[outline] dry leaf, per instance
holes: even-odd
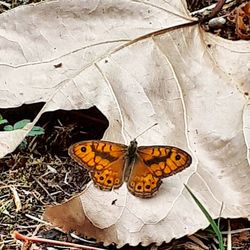
[[[99,191],[90,183],[82,195],[74,198],[65,204],[48,209],[45,215],[48,219],[66,230],[73,229],[89,237],[93,237],[107,244],[114,242],[121,246],[127,243],[131,245],[147,245],[153,242],[157,244],[192,233],[208,225],[207,221],[183,187],[183,183],[187,184],[209,211],[213,218],[218,218],[222,201],[224,205],[222,217],[247,217],[250,213],[249,180],[250,170],[249,165],[250,119],[249,92],[250,44],[244,41],[232,42],[204,32],[197,25],[180,28],[148,35],[149,33],[169,27],[192,22],[182,1],[131,1],[127,0],[115,1],[85,1],[55,1],[17,9],[0,16],[0,45],[1,71],[6,73],[0,75],[1,107],[15,107],[25,103],[44,101],[45,105],[31,125],[33,125],[43,112],[59,109],[80,109],[95,106],[105,114],[109,121],[109,127],[103,139],[126,143],[130,140],[124,131],[129,131],[132,138],[157,121],[158,125],[138,139],[140,145],[164,144],[177,146],[191,153],[193,158],[193,165],[178,175],[164,179],[163,184],[155,197],[145,200],[139,199],[129,194],[124,184],[120,189],[110,192]],[[1,132],[0,137],[5,144],[0,144],[0,152],[8,153],[18,145],[11,133]],[[55,68],[60,63],[63,67]]]
[[[230,21],[234,22],[236,25],[236,33],[241,39],[248,40],[250,39],[250,3],[248,2],[249,3],[244,3],[242,4],[230,13],[229,17],[228,17]]]

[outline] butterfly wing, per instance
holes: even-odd
[[[149,198],[153,196],[159,188],[161,184],[161,179],[166,177],[177,173],[191,165],[192,159],[190,155],[186,152],[178,148],[169,146],[142,146],[138,147],[137,154],[136,158],[129,177],[128,184],[128,188],[130,192],[136,196],[143,198]]]
[[[127,184],[128,190],[134,195],[141,198],[149,198],[153,196],[159,188],[161,184],[162,183],[160,178],[155,176],[152,170],[146,165],[144,163],[142,159],[138,154],[136,157],[129,176]]]
[[[191,165],[192,161],[192,158],[188,153],[181,149],[176,147],[168,146],[143,146],[138,148],[138,154],[146,166],[150,168],[154,175],[161,178],[164,178],[168,176],[173,175],[181,171]]]
[[[96,186],[103,190],[111,190],[114,188],[118,188],[122,185],[123,181],[125,157],[127,150],[127,146],[122,144],[114,143],[106,141],[84,141],[72,145],[69,149],[68,153],[73,159],[85,168],[90,171],[90,175],[93,181]]]

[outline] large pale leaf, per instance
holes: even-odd
[[[206,226],[207,222],[184,188],[184,182],[192,189],[214,218],[218,217],[222,201],[224,204],[223,217],[248,217],[250,212],[249,179],[250,172],[248,155],[249,137],[249,117],[248,95],[250,86],[249,73],[250,46],[248,42],[231,42],[204,32],[197,25],[189,26],[157,33],[161,29],[191,22],[182,1],[97,1],[61,1],[45,3],[32,7],[20,8],[0,16],[0,70],[5,73],[0,75],[1,107],[14,107],[26,103],[44,101],[45,105],[33,122],[26,130],[18,130],[20,137],[13,136],[14,132],[2,132],[0,148],[1,156],[13,150],[28,132],[43,112],[59,109],[81,109],[96,105],[107,117],[110,125],[105,134],[105,139],[125,143],[155,122],[159,124],[137,139],[141,145],[161,144],[174,145],[182,148],[192,154],[193,160],[192,166],[175,176],[166,179],[155,197],[145,200],[131,196],[124,184],[120,189],[110,192],[98,191],[91,182],[82,195],[71,200],[64,205],[48,209],[45,216],[56,224],[68,230],[72,229],[106,243],[116,242],[119,247],[127,243],[135,245],[141,242],[145,245],[155,242],[159,244],[195,231]],[[61,62],[63,67],[57,68],[53,66]],[[147,36],[151,31],[156,34]]]

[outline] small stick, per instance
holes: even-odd
[[[105,248],[100,248],[88,246],[83,246],[78,244],[66,242],[63,242],[54,240],[44,239],[45,238],[31,237],[25,236],[16,231],[13,232],[13,237],[17,240],[25,241],[24,242],[25,245],[29,245],[33,243],[41,243],[48,244],[56,246],[62,246],[69,247],[77,249],[95,250],[101,250]]]
[[[48,191],[36,177],[32,175],[32,177],[37,183],[47,194],[55,203],[55,200],[50,194]]]
[[[218,0],[217,4],[216,5],[213,9],[211,13],[209,14],[208,19],[210,19],[216,16],[220,11],[225,3],[225,0]]]
[[[215,13],[215,15],[222,9],[224,9],[225,10],[235,4],[235,0],[222,0],[218,0],[218,2],[209,6],[203,8],[192,12],[190,13],[192,17],[193,16],[198,14],[202,15],[206,12],[211,10],[211,13],[205,18],[209,19],[212,18]],[[228,4],[224,6],[222,6],[225,4]],[[223,5],[223,1],[224,1],[224,3]]]

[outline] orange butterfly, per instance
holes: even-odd
[[[69,155],[77,162],[91,172],[89,173],[95,185],[102,190],[110,190],[119,188],[125,180],[127,183],[128,190],[134,195],[141,198],[149,198],[153,196],[159,188],[162,182],[161,179],[177,173],[190,166],[192,159],[188,153],[176,147],[168,146],[143,146],[137,147],[137,142],[135,138],[129,146],[112,142],[95,140],[89,141],[83,141],[72,145],[69,149]]]

